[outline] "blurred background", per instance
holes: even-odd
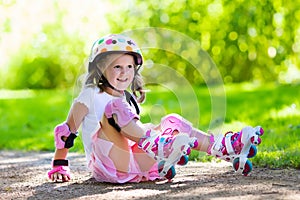
[[[142,121],[158,123],[163,115],[173,112],[181,114],[199,128],[206,131],[214,125],[223,127],[222,133],[229,130],[238,131],[245,125],[262,125],[265,131],[257,156],[252,159],[255,165],[273,167],[292,167],[300,169],[300,51],[300,0],[175,0],[130,0],[124,1],[110,0],[54,0],[50,1],[30,0],[0,0],[0,150],[15,150],[54,151],[53,129],[56,125],[64,121],[74,98],[78,93],[77,79],[85,72],[85,64],[93,42],[100,37],[112,33],[133,33],[136,41],[141,46],[145,61],[143,72],[144,77],[151,77],[147,81],[154,84],[146,86],[152,91],[147,94],[147,101],[143,104]],[[189,159],[198,160],[211,160],[204,155],[194,154]],[[84,151],[79,138],[71,151]],[[151,43],[155,36],[156,44]]]
[[[163,1],[157,0],[146,1],[142,0],[129,0],[120,2],[116,0],[98,0],[80,1],[62,0],[58,1],[16,0],[0,0],[0,73],[1,77],[0,88],[18,89],[27,88],[47,88],[70,87],[84,70],[83,65],[89,53],[93,41],[102,36],[111,33],[118,33],[129,30],[147,27],[157,27],[175,30],[201,43],[201,48],[209,54],[218,68],[225,83],[254,82],[300,83],[300,62],[300,2],[296,1],[272,0],[263,0],[259,1],[251,0],[181,0],[175,1],[167,0]],[[193,68],[189,67],[190,63],[179,56],[159,50],[151,53],[153,62],[165,64],[179,70],[188,77],[190,82],[194,84],[203,84],[203,79],[193,72]],[[146,35],[140,35],[137,40],[147,40]],[[179,44],[169,48],[182,48]],[[187,54],[193,53],[193,49],[188,49]],[[145,70],[143,75],[147,76],[149,72]],[[147,51],[145,56],[147,60]]]

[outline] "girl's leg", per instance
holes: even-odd
[[[146,132],[146,127],[138,121],[133,120],[128,124],[124,127],[122,129],[121,133],[117,132],[108,122],[106,117],[103,117],[101,124],[101,130],[99,130],[98,137],[105,140],[112,142],[114,144],[111,149],[109,155],[114,164],[118,171],[123,172],[128,172],[128,168],[130,160],[130,151],[128,143],[128,139],[137,142],[132,148],[132,152],[136,162],[139,166],[140,170],[143,172],[147,171],[152,168],[156,161],[148,155],[145,151],[138,147],[138,143],[140,138],[144,137],[144,133]]]
[[[115,130],[112,126],[109,125],[107,119],[103,118],[102,124],[102,128],[103,132],[107,132],[111,134],[108,135],[100,134],[100,138],[108,140],[116,144],[112,148],[111,153],[110,151],[110,156],[114,162],[118,170],[126,171],[126,167],[128,168],[129,159],[129,155],[128,144],[126,138],[128,138],[133,141],[134,141],[138,144],[140,138],[144,137],[146,130],[150,127],[145,127],[141,122],[133,119],[132,121],[122,128],[121,134]],[[142,171],[147,171],[153,166],[156,161],[152,158],[143,150],[136,145],[132,148],[134,156],[139,166]],[[210,144],[210,137],[204,132],[198,129],[192,128],[190,133],[187,133],[192,137],[197,137],[198,145],[193,149],[201,151],[207,152],[208,148]],[[176,135],[179,131],[176,129],[172,130],[172,134]],[[161,127],[155,128],[159,130]],[[150,128],[155,129],[154,126]],[[160,130],[163,132],[165,130]]]
[[[233,166],[236,171],[244,175],[248,175],[252,168],[252,163],[247,159],[256,155],[256,145],[260,145],[261,141],[260,137],[264,131],[260,126],[254,127],[245,127],[239,132],[235,133],[229,132],[224,135],[223,134],[219,134],[207,136],[205,133],[192,127],[191,123],[180,116],[176,114],[171,114],[164,117],[161,122],[160,126],[161,130],[170,134],[174,134],[175,131],[180,132],[184,132],[188,133],[192,137],[196,137],[198,140],[199,146],[198,144],[197,150],[207,152],[208,154],[216,157],[233,163]]]
[[[194,149],[199,151],[206,152],[207,152],[208,149],[210,144],[210,136],[206,133],[200,130],[193,128],[190,135],[192,137],[196,137],[198,141],[198,146],[195,148]]]
[[[109,157],[113,162],[115,166],[117,171],[122,172],[128,172],[129,168],[130,157],[130,153],[127,138],[123,135],[117,132],[114,128],[109,125],[106,118],[103,118],[101,122],[101,128],[98,133],[98,138],[109,141],[113,144],[109,152]]]
[[[153,166],[156,162],[157,161],[152,158],[146,153],[141,149],[139,148],[137,144],[135,144],[132,148],[132,149],[134,156],[135,159],[141,171],[144,172],[149,171]]]
[[[135,159],[135,160],[139,166],[140,170],[143,172],[149,171],[153,166],[156,162],[156,160],[155,160],[148,155],[145,151],[138,147],[138,143],[140,139],[141,138],[145,136],[146,128],[143,124],[136,120],[132,120],[132,121],[122,128],[121,135],[119,132],[118,134],[123,136],[137,143],[132,147],[132,149],[133,155]],[[118,160],[118,156],[116,153],[116,160]],[[128,143],[127,146],[128,148]],[[119,162],[121,161],[116,161]]]
[[[141,122],[137,121],[133,123],[130,123],[126,126],[122,128],[122,133],[132,140],[138,143],[140,138],[144,136],[144,131],[145,133],[148,128],[155,129],[158,131],[163,131],[161,130],[160,130],[160,126],[156,127],[153,124],[150,128],[149,126],[145,127],[145,125],[140,123]],[[152,158],[140,148],[139,148],[137,144],[133,147],[134,156],[139,166],[142,171],[147,171],[153,166],[156,161]],[[209,136],[204,132],[197,129],[193,129],[191,135],[190,133],[190,137],[196,137],[199,142],[198,146],[193,149],[206,152],[210,143],[209,140]],[[176,129],[172,134],[174,134],[175,135],[179,133]],[[126,133],[130,133],[130,135],[128,134]]]
[[[181,116],[177,114],[170,114],[162,118],[159,128],[160,128],[162,132],[168,133],[171,134],[175,134],[179,132],[183,132],[188,134],[191,137],[196,137],[198,142],[198,145],[193,149],[200,151],[207,152],[208,148],[210,144],[210,136],[206,133],[200,130],[193,127],[191,122],[185,119]]]
[[[145,128],[139,120],[139,116],[136,115],[132,107],[128,103],[125,99],[115,99],[109,102],[105,108],[105,117],[111,126],[120,134],[129,139],[136,142],[138,145],[138,147],[148,154],[148,156],[152,159],[150,164],[154,158],[158,164],[159,172],[161,176],[165,176],[169,179],[173,178],[175,174],[174,166],[180,159],[184,155],[189,154],[189,149],[195,145],[196,145],[196,138],[191,138],[188,134],[182,133],[175,135],[165,134],[151,128],[149,129]],[[148,158],[143,155],[135,156],[142,158],[141,160]]]

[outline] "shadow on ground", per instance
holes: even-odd
[[[54,154],[46,152],[28,152],[0,151],[0,190],[1,194],[0,199],[106,199],[201,199],[249,199],[253,200],[258,199],[300,199],[300,171],[292,169],[277,170],[273,170],[262,168],[254,168],[253,173],[247,177],[236,175],[229,164],[225,162],[215,163],[206,163],[190,162],[185,166],[179,166],[176,168],[177,174],[172,182],[163,181],[136,183],[119,184],[101,183],[95,181],[86,169],[85,157],[82,154],[70,153],[68,158],[71,162],[71,169],[73,174],[73,178],[70,182],[64,183],[56,183],[50,182],[47,178],[47,172],[50,168],[51,159]]]

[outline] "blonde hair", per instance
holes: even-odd
[[[95,58],[93,62],[89,62],[88,65],[88,72],[85,79],[84,86],[85,87],[95,87],[95,86],[100,88],[100,92],[104,91],[105,87],[108,87],[108,85],[104,83],[107,81],[103,74],[105,70],[109,65],[115,58],[116,57],[111,55],[115,55],[118,53],[109,53],[107,54],[100,54]],[[131,84],[131,89],[133,94],[139,103],[142,103],[145,99],[145,93],[143,90],[144,83],[142,75],[140,74],[140,70],[139,70],[141,66],[136,66],[135,64],[135,75],[133,80]],[[127,54],[131,55],[130,53]],[[139,94],[136,93],[138,92]]]

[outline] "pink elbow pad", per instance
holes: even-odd
[[[62,140],[62,136],[69,137],[71,133],[69,129],[69,126],[65,123],[61,123],[63,124],[60,124],[56,126],[54,131],[55,137],[55,145],[57,149],[61,149],[65,148],[65,141]]]
[[[116,123],[121,127],[123,127],[127,125],[131,120],[140,118],[139,115],[136,114],[133,107],[132,108],[126,100],[127,99],[121,98],[111,100],[106,106],[105,109],[105,115],[108,119],[112,118],[114,114],[117,116],[117,121]]]

